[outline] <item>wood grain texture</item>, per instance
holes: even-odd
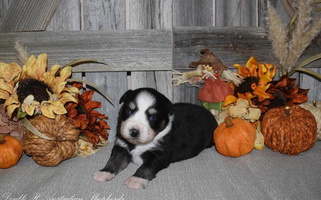
[[[115,139],[118,112],[120,108],[119,100],[122,95],[127,91],[127,77],[126,72],[102,72],[98,73],[86,73],[86,80],[93,82],[106,92],[112,99],[115,105],[112,105],[100,94],[96,92],[94,93],[93,100],[101,102],[102,106],[101,108],[97,109],[97,111],[102,112],[110,118],[106,122],[111,126],[111,130],[108,131],[110,135],[109,139],[112,141]]]
[[[215,22],[214,23],[215,10],[212,9],[215,7],[215,0],[173,0],[173,31],[178,27],[190,27],[201,26],[199,27],[213,26]],[[198,104],[199,102],[197,99],[198,89],[194,87],[189,87],[185,85],[177,86],[173,86],[173,102],[186,102]],[[180,47],[175,45],[176,37],[174,31],[173,34],[173,39],[174,57],[180,54],[175,54],[175,49]],[[178,59],[174,58],[180,65],[185,65],[183,60]],[[175,63],[174,66],[175,69]]]
[[[320,80],[318,80],[305,74],[300,74],[298,83],[300,84],[300,88],[305,89],[309,89],[308,96],[310,102],[315,101],[321,101],[321,84]],[[320,74],[321,74],[321,68],[314,68],[312,70]],[[319,66],[321,67],[321,65]]]
[[[125,30],[126,24],[126,9],[125,0],[83,0],[82,11],[83,9],[83,15],[81,16],[83,21],[82,30],[93,30],[108,31]],[[115,139],[117,122],[118,111],[120,107],[119,102],[120,97],[124,92],[128,90],[127,73],[126,71],[111,72],[107,72],[89,72],[83,73],[85,78],[89,81],[93,82],[106,92],[114,101],[114,106],[109,103],[101,94],[97,93],[94,94],[93,99],[96,101],[101,102],[102,106],[98,111],[106,114],[109,118],[107,121],[111,128],[108,132],[109,132],[109,140],[112,141]],[[124,55],[116,50],[113,51],[118,55],[114,55],[114,59]]]
[[[107,65],[95,64],[87,64],[74,68],[74,76],[87,78],[99,83],[103,88],[108,88],[111,94],[118,95],[129,87],[133,88],[150,86],[156,88],[176,102],[180,101],[200,104],[197,98],[198,88],[186,86],[173,87],[171,83],[171,69],[188,70],[188,63],[200,59],[199,50],[203,48],[209,48],[230,67],[235,63],[244,64],[250,56],[255,56],[261,61],[274,63],[274,58],[270,50],[271,46],[267,38],[265,21],[267,0],[142,0],[61,0],[57,10],[44,33],[16,33],[0,34],[0,61],[5,62],[17,61],[13,47],[14,41],[21,41],[26,44],[31,53],[36,54],[47,52],[49,56],[49,65],[56,64],[66,64],[75,59],[86,58],[96,59],[107,63]],[[13,17],[9,8],[10,4],[24,5],[35,0],[0,0],[0,23],[3,27],[7,18],[22,16],[22,12]],[[311,88],[309,94],[310,99],[321,100],[318,81],[304,74],[297,75],[303,88]],[[320,53],[321,36],[307,49],[303,58]],[[269,0],[275,7],[285,23],[290,21],[279,0]],[[32,12],[28,19],[39,17],[49,13]],[[41,4],[56,2],[45,0],[29,6],[41,8]],[[308,67],[315,69],[321,66],[321,60]],[[105,101],[97,94],[94,98],[99,101]],[[127,77],[128,71],[131,75],[128,83]],[[18,7],[23,12],[27,7]],[[117,113],[112,113],[111,118],[116,117]],[[223,26],[240,26],[238,27],[221,27]],[[28,25],[23,21],[23,26]],[[117,88],[123,88],[120,92]],[[36,20],[35,24],[40,24]],[[257,29],[257,25],[262,27]]]
[[[0,32],[5,32],[26,31],[42,31],[46,29],[61,0],[23,0],[25,1],[18,0],[14,0],[11,4],[7,14],[3,21],[3,22],[0,28]]]
[[[14,41],[19,41],[26,45],[30,50],[30,54],[39,54],[45,52],[49,55],[49,65],[58,64],[63,65],[77,59],[95,59],[105,63],[105,65],[101,65],[96,64],[90,67],[84,67],[80,66],[75,68],[75,72],[80,71],[84,72],[95,71],[111,71],[164,70],[172,70],[171,31],[161,30],[145,30],[141,31],[137,30],[129,30],[127,31],[82,31],[60,32],[47,32],[25,33],[4,33],[0,34],[0,59],[3,62],[13,62],[17,60],[13,47]]]
[[[167,97],[171,100],[173,100],[173,95],[176,95],[172,93],[172,71],[170,70],[165,70],[163,71],[151,71],[145,72],[143,71],[131,73],[130,79],[131,81],[131,88],[129,89],[136,89],[142,87],[149,87],[154,88],[156,89]]]
[[[213,0],[173,0],[173,27],[186,26],[212,26],[214,25],[213,20]]]
[[[125,0],[84,0],[84,6],[83,4],[84,14],[84,30],[124,30],[126,26],[126,9]]]
[[[174,61],[173,59],[174,68],[185,68],[192,61],[196,61],[200,59],[199,53],[202,48],[210,48],[226,65],[230,65],[234,63],[243,63],[247,61],[250,56],[254,56],[258,58],[258,60],[272,61],[272,55],[269,51],[271,46],[267,39],[267,34],[265,29],[254,27],[199,27],[195,28],[184,27],[180,28],[176,28],[174,32]]]
[[[215,25],[218,26],[257,26],[257,1],[253,0],[216,0],[215,3],[215,20],[216,18]]]
[[[0,0],[0,25],[1,25],[5,18],[9,9],[10,5],[11,4],[13,0]]]
[[[286,10],[283,6],[280,0],[271,0],[269,1],[273,7],[275,7],[276,10],[281,19],[285,24],[289,23],[291,18],[288,15]]]
[[[266,13],[267,7],[267,1],[265,0],[258,0],[258,7],[257,5],[258,12],[257,10],[258,14],[258,22],[257,20],[258,24],[257,25],[261,27],[266,27],[267,25],[267,19],[266,21],[267,15],[267,11]]]
[[[157,0],[153,1],[145,0],[131,0],[127,1],[128,5],[128,14],[126,23],[127,23],[126,27],[129,29],[136,29],[140,30],[145,29],[155,29],[160,30],[167,29],[171,30],[172,26],[172,0]],[[128,88],[132,89],[136,89],[142,87],[148,87],[155,88],[166,96],[172,101],[172,94],[173,96],[171,79],[172,75],[171,68],[163,71],[132,71],[130,74],[130,80]],[[172,54],[172,49],[169,49],[170,54]]]
[[[57,10],[51,20],[46,30],[47,31],[77,31],[81,30],[81,5],[79,0],[62,0]]]
[[[209,48],[228,66],[232,67],[234,63],[244,64],[252,56],[256,57],[259,62],[276,63],[271,51],[271,44],[268,39],[266,29],[258,27],[184,27],[174,29],[174,55],[173,64],[175,69],[186,68],[191,61],[198,61],[200,57],[199,51],[204,48]],[[317,39],[307,50],[300,60],[302,60],[319,52],[319,39]],[[316,67],[321,66],[319,61],[316,61],[308,67]]]
[[[173,101],[176,103],[180,102],[189,103],[200,105],[201,105],[201,103],[198,99],[198,96],[199,88],[186,85],[182,85],[178,86],[172,86],[174,87],[174,91],[175,93]]]
[[[172,4],[172,0],[156,0],[152,1],[148,0],[128,0],[128,7],[127,25],[127,29],[170,29],[172,25],[172,12],[171,8]]]

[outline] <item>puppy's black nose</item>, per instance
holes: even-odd
[[[131,137],[137,137],[139,134],[139,130],[135,129],[130,129],[130,133]]]

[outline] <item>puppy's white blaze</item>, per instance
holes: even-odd
[[[143,161],[140,155],[148,150],[149,150],[158,146],[160,141],[164,138],[163,137],[169,133],[172,127],[172,123],[174,118],[174,116],[170,116],[169,118],[169,122],[165,129],[158,134],[151,142],[143,145],[137,145],[131,152],[132,158],[132,162],[139,166],[143,164]]]
[[[147,143],[151,141],[155,135],[156,134],[153,129],[149,126],[149,124],[148,120],[146,116],[146,110],[150,108],[154,104],[156,100],[155,99],[152,95],[147,92],[143,92],[137,95],[136,102],[137,112],[121,124],[121,133],[123,137],[129,140],[131,139],[130,133],[130,129],[135,129],[139,130],[140,134],[138,140],[134,142],[141,143]],[[132,107],[131,103],[129,107]]]
[[[131,117],[131,120],[135,121],[146,126],[149,126],[148,119],[147,121],[146,114],[146,110],[152,106],[156,102],[155,97],[154,97],[150,94],[147,92],[143,92],[139,94],[136,99],[137,107],[138,111]]]

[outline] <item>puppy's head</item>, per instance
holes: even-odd
[[[166,128],[169,122],[169,119],[172,114],[172,104],[165,96],[153,89],[149,88],[142,88],[134,90],[128,90],[120,99],[119,103],[123,103],[122,107],[119,114],[119,124],[120,132],[121,136],[129,142],[136,145],[149,143],[163,130]]]

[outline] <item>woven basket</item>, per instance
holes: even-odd
[[[46,117],[42,115],[39,115],[29,120],[32,125],[43,134],[46,138],[35,134],[29,131],[25,133],[22,144],[25,151],[27,155],[31,156],[35,162],[41,165],[46,166],[55,166],[64,160],[71,158],[77,153],[77,143],[79,134],[79,130],[75,127],[70,119],[64,115],[57,115],[56,119],[51,119]]]
[[[262,132],[266,146],[270,148],[275,151],[290,155],[296,155],[300,153],[308,150],[314,145],[316,140],[317,124],[315,118],[312,113],[305,109],[296,105],[291,107],[281,107],[268,110],[263,119],[262,124]]]

